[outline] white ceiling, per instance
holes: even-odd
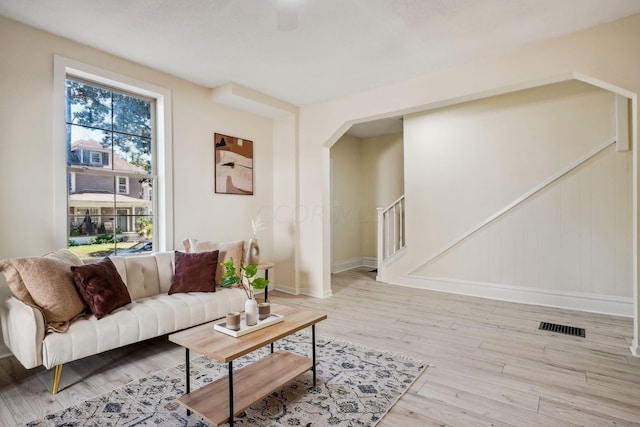
[[[295,105],[304,105],[342,96],[410,78],[486,56],[499,54],[535,42],[584,29],[640,12],[640,0],[299,0],[297,28],[291,31],[277,31],[277,0],[0,0],[0,14],[5,16],[211,88],[233,82]]]

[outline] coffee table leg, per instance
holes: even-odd
[[[186,394],[190,393],[190,365],[189,348],[185,347],[186,351],[185,353],[186,355],[185,366],[187,367],[185,368],[186,374]],[[186,412],[188,417],[189,415],[190,417],[191,412],[188,408]]]
[[[312,360],[313,384],[314,388],[316,385],[316,342],[315,329],[315,325],[316,324],[312,325]]]
[[[233,426],[234,409],[233,384],[233,366],[231,360],[228,364],[228,371],[229,393],[229,408],[230,412],[229,419],[229,426]]]

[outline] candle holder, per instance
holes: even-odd
[[[269,317],[270,315],[270,303],[262,302],[264,303],[259,303],[258,306],[259,320],[263,320]]]
[[[226,326],[228,329],[236,331],[240,329],[240,319],[241,313],[239,312],[231,312],[227,314],[226,319]]]

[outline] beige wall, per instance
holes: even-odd
[[[297,118],[292,114],[287,114],[274,120],[273,153],[273,224],[273,255],[272,259],[277,265],[277,271],[274,277],[278,284],[278,288],[293,293],[298,293],[299,280],[298,275],[298,230],[297,223],[299,215],[298,204],[298,191],[297,178],[299,171],[297,167],[298,150],[296,124]]]
[[[420,267],[412,275],[416,277],[513,286],[549,291],[574,292],[599,295],[600,299],[612,296],[631,297],[631,155],[630,151],[616,152],[612,143],[615,139],[614,94],[580,82],[568,82],[467,103],[405,117],[407,192],[407,243],[414,250],[408,262]],[[545,188],[540,185],[576,164],[603,144],[612,144],[608,149]],[[468,232],[512,205],[503,216],[474,232]],[[532,198],[514,204],[535,189],[541,189]]]
[[[0,204],[1,208],[0,235],[0,258],[40,255],[56,249],[54,240],[55,228],[53,221],[53,122],[54,108],[64,108],[53,104],[53,70],[54,54],[69,58],[168,89],[172,93],[173,131],[173,150],[174,242],[169,242],[169,248],[182,249],[181,240],[187,237],[210,240],[244,239],[251,236],[251,219],[260,212],[270,226],[272,218],[273,188],[272,150],[273,121],[211,103],[207,89],[88,47],[0,17],[0,132]],[[254,140],[254,196],[216,195],[213,189],[213,132],[218,132]],[[269,227],[259,235],[263,257],[271,259],[273,227]],[[0,277],[0,292],[9,292]],[[17,183],[28,184],[28,190]]]
[[[497,212],[572,162],[614,138],[613,94],[579,82],[571,82],[523,91],[409,116],[405,120],[407,191],[410,210],[407,214],[408,244],[417,251],[410,263],[415,264],[427,259],[450,242]]]
[[[362,257],[377,258],[377,208],[385,208],[398,199],[404,192],[404,167],[403,134],[398,134],[362,139],[362,173],[363,177],[362,208]]]
[[[331,149],[332,211],[332,226],[333,238],[332,249],[333,269],[338,264],[362,258],[362,204],[363,190],[366,183],[362,179],[362,143],[360,139],[345,134]]]
[[[363,265],[376,265],[377,249],[377,207],[386,207],[403,194],[404,169],[403,162],[403,144],[402,133],[362,139],[345,134],[331,147],[332,201],[331,209],[332,215],[332,271],[338,271]]]

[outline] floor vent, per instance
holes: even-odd
[[[585,337],[585,328],[580,328],[563,325],[555,324],[553,323],[541,322],[538,329],[542,330],[560,333],[570,335],[572,336]]]

